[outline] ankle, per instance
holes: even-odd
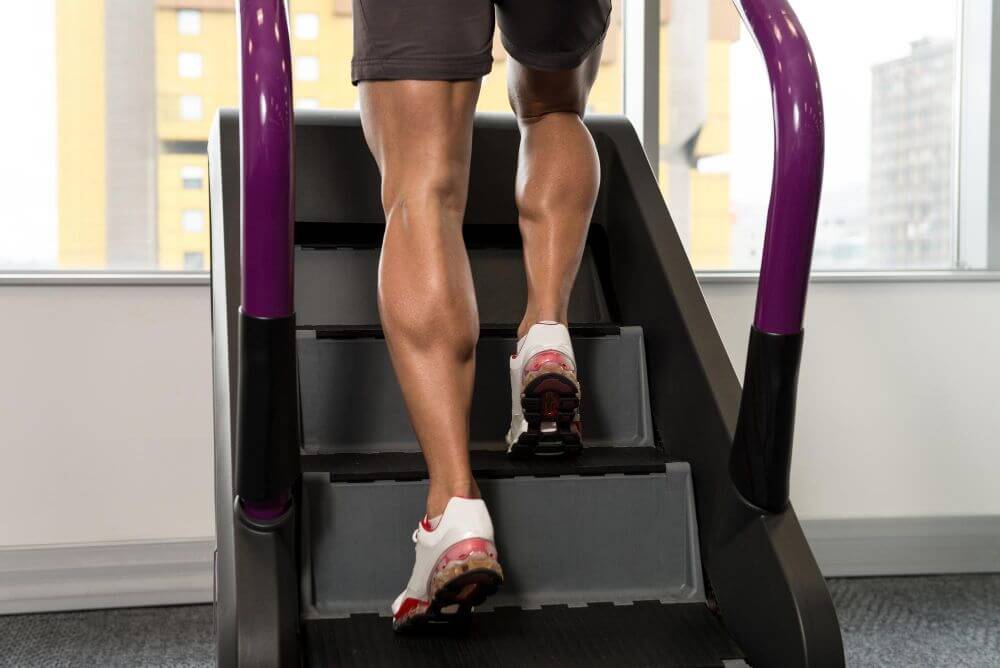
[[[457,497],[476,499],[481,498],[480,491],[474,479],[472,480],[460,480],[437,484],[433,480],[427,497],[426,512],[428,518],[432,519],[438,517],[444,513],[448,503],[452,498]]]
[[[527,335],[532,326],[541,323],[554,323],[561,324],[568,327],[568,319],[565,314],[557,314],[541,312],[530,317],[526,315],[522,320],[517,330],[517,338],[520,339]]]

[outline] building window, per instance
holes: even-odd
[[[204,212],[199,209],[187,209],[182,212],[181,220],[182,228],[186,233],[200,233],[204,231],[205,222],[204,217]]]
[[[177,17],[178,35],[195,36],[201,34],[201,23],[202,15],[200,10],[182,9],[177,12]]]
[[[319,99],[307,97],[295,98],[295,107],[298,109],[314,110],[320,108],[320,104]]]
[[[313,56],[301,56],[295,59],[295,75],[298,80],[305,81],[317,81],[319,78],[319,61],[317,57]]]
[[[197,121],[202,119],[203,115],[203,100],[201,96],[191,95],[184,95],[180,97],[180,116],[183,121]]]
[[[184,252],[184,270],[189,271],[199,271],[204,270],[204,252]]]
[[[186,166],[181,169],[181,174],[182,188],[186,190],[199,190],[203,188],[204,178],[204,169],[199,166]]]
[[[184,79],[197,79],[202,77],[203,71],[203,59],[201,53],[189,52],[183,52],[178,55],[178,75]]]
[[[319,18],[317,14],[311,13],[301,13],[295,15],[295,22],[294,26],[296,38],[303,40],[314,40],[318,39],[319,33]]]

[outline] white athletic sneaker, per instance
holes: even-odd
[[[572,343],[566,326],[553,322],[541,322],[531,327],[525,337],[518,341],[516,353],[510,359],[510,368],[512,399],[512,422],[506,437],[508,453],[514,456],[578,454],[582,447],[579,408],[581,395]]]
[[[479,605],[495,592],[503,580],[503,572],[498,561],[492,522],[483,500],[454,497],[449,502],[436,527],[432,527],[426,516],[413,534],[416,558],[412,574],[406,588],[392,604],[393,628],[397,631],[407,630],[415,626],[430,623],[467,621],[473,607]]]

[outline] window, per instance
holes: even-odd
[[[32,68],[8,68],[9,89],[31,90],[32,110],[0,109],[0,125],[18,128],[5,148],[17,168],[0,181],[0,199],[7,209],[0,219],[0,267],[7,269],[105,269],[109,258],[130,257],[131,266],[177,269],[186,265],[185,253],[202,252],[201,269],[207,268],[208,189],[205,147],[216,107],[238,105],[236,19],[232,2],[175,2],[152,2],[153,12],[135,14],[150,23],[116,31],[115,49],[106,49],[105,17],[86,2],[21,3],[32,20],[21,21],[2,47],[23,55]],[[827,176],[814,265],[818,269],[918,269],[955,267],[956,245],[984,249],[989,227],[970,235],[964,202],[982,202],[981,221],[989,221],[986,193],[996,178],[988,142],[974,143],[989,127],[991,110],[977,117],[959,96],[972,91],[989,101],[988,84],[967,85],[968,68],[989,69],[998,52],[987,29],[993,16],[970,21],[970,10],[1000,12],[1000,0],[938,0],[934,2],[846,0],[834,6],[823,0],[795,0],[794,5],[810,35],[820,64],[827,104],[828,138]],[[698,269],[756,269],[760,260],[771,166],[771,117],[767,76],[754,43],[726,0],[674,0],[660,25],[646,27],[661,38],[659,56],[651,58],[662,91],[658,100],[638,97],[658,123],[659,140],[648,147],[673,214]],[[357,109],[359,91],[350,83],[351,0],[332,0],[325,9],[292,13],[298,108]],[[616,1],[588,113],[622,113],[626,66],[635,60],[622,23],[624,6],[657,4]],[[498,39],[494,41],[493,73],[484,83],[478,109],[510,113],[506,93],[507,56]],[[986,45],[981,52],[970,47],[970,30]],[[849,16],[861,14],[872,20],[848,24]],[[190,9],[218,5],[218,11]]]
[[[178,34],[188,36],[195,36],[201,34],[202,15],[200,10],[184,9],[177,11],[177,24]]]
[[[204,182],[204,168],[196,166],[186,166],[181,169],[181,181],[183,190],[198,190],[203,188]]]
[[[201,96],[193,95],[182,95],[180,98],[180,118],[185,121],[198,121],[202,119],[203,115],[203,100]]]
[[[187,52],[183,52],[178,55],[178,77],[185,79],[197,79],[202,77],[203,67],[202,55],[199,53]]]
[[[317,57],[313,56],[300,56],[295,59],[294,72],[295,78],[302,81],[315,81],[319,80],[320,72],[319,61]]]
[[[199,209],[187,209],[182,212],[181,222],[184,232],[191,233],[200,233],[204,231],[205,227],[205,217],[203,211]]]
[[[1,50],[32,63],[30,68],[9,67],[3,70],[11,89],[30,91],[31,109],[0,107],[0,126],[18,129],[5,135],[5,155],[12,166],[0,181],[0,267],[4,271],[35,270],[103,270],[115,267],[175,270],[208,268],[208,179],[206,147],[215,109],[238,105],[237,23],[232,0],[143,0],[151,11],[115,13],[114,33],[107,30],[105,12],[93,12],[93,0],[54,1],[19,3],[18,28],[6,36]],[[294,55],[310,57],[303,66],[315,82],[297,87],[300,107],[356,108],[358,91],[350,82],[352,23],[349,0],[314,2],[325,9],[312,9],[298,0],[291,0]]]
[[[957,61],[961,0],[915,3],[904,0],[844,0],[834,9],[825,0],[799,0],[794,7],[808,32],[818,62],[825,96],[827,145],[824,188],[813,265],[816,270],[940,269],[955,268],[957,145],[959,79]],[[753,37],[728,2],[685,3],[683,13],[675,7],[661,30],[660,80],[669,106],[661,109],[659,172],[661,185],[697,269],[757,270],[760,264],[772,166],[772,119],[767,74]],[[850,20],[865,14],[863,23]],[[847,49],[843,36],[852,35]]]
[[[295,37],[302,40],[314,40],[318,39],[319,33],[319,18],[317,14],[309,13],[300,13],[295,15],[294,28]]]
[[[201,271],[205,269],[204,262],[204,253],[199,251],[197,252],[185,252],[183,258],[183,268],[187,271]]]

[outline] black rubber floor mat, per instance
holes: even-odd
[[[392,633],[390,619],[373,615],[359,615],[347,619],[310,621],[305,624],[307,666],[408,666],[462,667],[513,666],[520,668],[554,666],[703,667],[721,667],[724,660],[743,658],[743,654],[705,604],[665,604],[646,602],[627,606],[601,604],[578,608],[555,606],[534,610],[503,609],[474,615],[472,626],[467,632],[439,633],[432,636],[399,636]]]

